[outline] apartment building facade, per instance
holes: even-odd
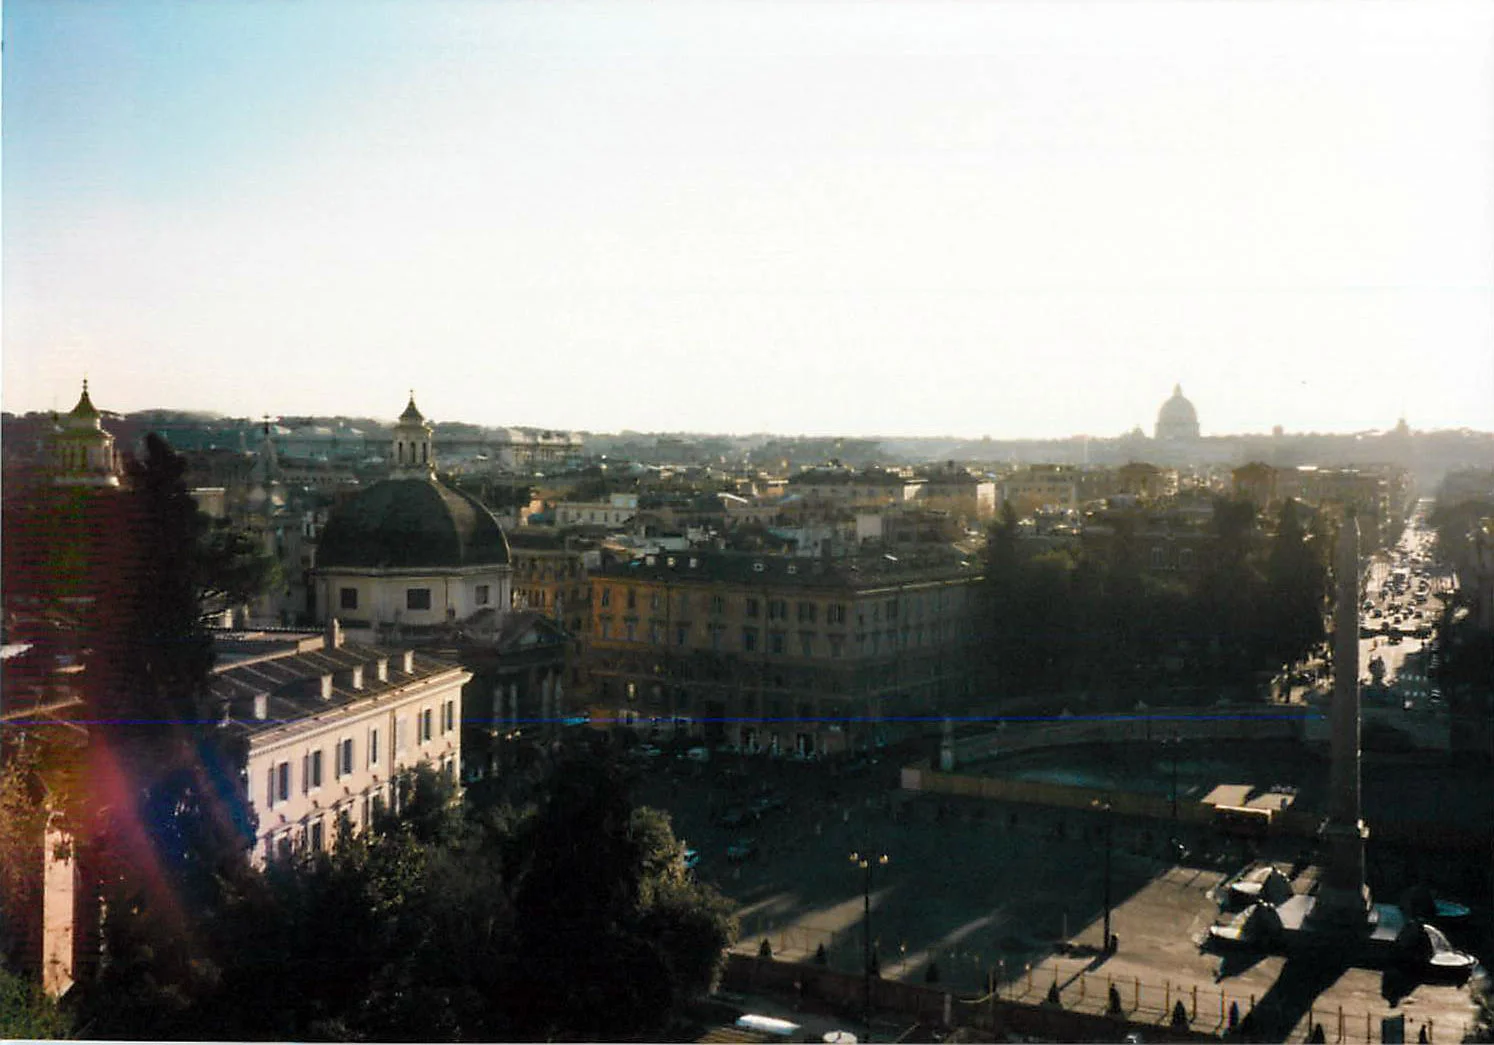
[[[739,552],[692,550],[609,564],[592,574],[592,622],[586,654],[593,723],[620,723],[648,731],[684,731],[714,744],[805,755],[860,749],[923,731],[927,720],[970,701],[980,565],[945,547],[899,558],[883,553],[836,559],[808,559]]]
[[[247,745],[245,764],[248,803],[258,821],[252,858],[258,865],[302,847],[315,851],[331,846],[343,816],[356,832],[385,810],[397,811],[399,800],[395,785],[399,773],[426,761],[457,782],[461,767],[461,690],[472,674],[456,664],[410,650],[396,650],[344,641],[335,621],[325,635],[266,642],[222,654],[209,690],[221,711],[223,729],[241,734]]]

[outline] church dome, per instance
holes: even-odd
[[[396,478],[378,482],[335,509],[318,543],[317,568],[440,569],[509,564],[510,554],[507,539],[492,513],[475,498],[430,479]]]
[[[1199,437],[1199,424],[1196,410],[1192,403],[1183,396],[1180,385],[1175,385],[1173,394],[1161,407],[1158,413],[1156,428],[1156,439],[1195,439]]]

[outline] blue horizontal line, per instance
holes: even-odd
[[[630,724],[665,723],[687,718],[692,723],[830,723],[954,723],[1127,722],[1140,724],[1153,722],[1254,721],[1323,719],[1328,717],[1319,711],[1305,710],[1280,713],[1162,714],[1149,716],[1129,714],[1013,715],[972,715],[968,716],[908,715],[816,717],[780,716],[757,717],[753,716],[695,717],[684,714],[635,714]],[[0,729],[66,724],[73,725],[157,725],[210,726],[222,724],[221,719],[115,719],[48,718],[11,720],[0,724]],[[489,727],[524,725],[566,724],[575,721],[576,715],[555,718],[459,719],[459,724]],[[317,721],[308,717],[296,718],[232,719],[231,724],[246,725],[256,724],[275,725]],[[607,717],[588,720],[594,723],[630,723],[626,718]]]

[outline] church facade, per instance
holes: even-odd
[[[315,575],[317,617],[322,622],[339,618],[344,626],[389,641],[409,640],[469,621],[478,614],[502,616],[511,605],[511,556],[506,536],[493,515],[478,499],[438,482],[432,428],[418,410],[412,396],[392,435],[390,476],[354,496],[333,511],[320,537]]]

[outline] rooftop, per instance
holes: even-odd
[[[631,560],[608,563],[593,575],[660,580],[673,580],[783,586],[865,588],[963,576],[978,578],[982,565],[950,546],[933,546],[913,555],[874,554],[832,559],[699,549],[652,554]]]
[[[292,723],[327,717],[361,702],[373,702],[406,689],[410,684],[460,669],[456,664],[425,654],[349,642],[328,649],[305,633],[290,633],[285,642],[268,637],[256,642],[241,638],[229,640],[209,689],[218,706],[228,709],[227,727],[244,736],[266,734]],[[379,679],[379,662],[386,663],[385,679]],[[361,685],[355,687],[355,669],[361,669]],[[324,690],[325,677],[330,677],[330,686]]]

